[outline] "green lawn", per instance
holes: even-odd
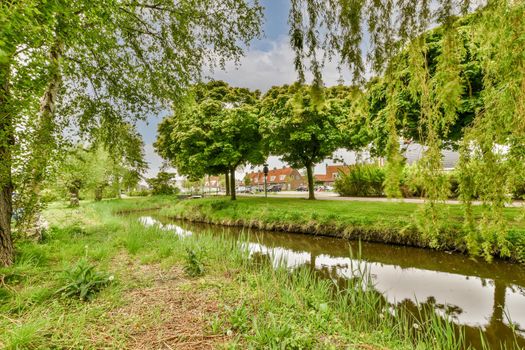
[[[439,233],[436,244],[430,244],[430,238],[424,234],[425,224],[422,204],[391,202],[376,202],[325,200],[310,201],[305,199],[283,198],[241,197],[236,201],[231,201],[223,197],[217,197],[183,201],[163,209],[162,213],[166,215],[190,220],[229,225],[235,225],[272,230],[292,231],[398,244],[402,244],[450,250],[467,251],[467,238],[463,226],[463,207],[459,205],[442,205],[441,220],[438,221]],[[506,239],[511,245],[511,259],[522,260],[525,246],[525,225],[522,208],[506,208],[504,214],[508,223]],[[478,222],[481,218],[483,207],[474,205],[474,214]],[[479,237],[480,246],[487,237]],[[494,250],[493,255],[498,256],[499,252]]]

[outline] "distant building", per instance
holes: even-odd
[[[412,143],[407,146],[403,154],[407,160],[407,164],[412,164],[416,162],[422,158],[427,147],[421,145],[417,143]],[[459,153],[456,151],[446,149],[441,151],[442,157],[442,165],[444,170],[450,170],[454,169],[459,160]]]
[[[275,168],[268,172],[267,182],[268,186],[273,185],[281,185],[283,190],[294,190],[298,187],[304,185],[304,180],[298,170],[288,167],[284,167],[279,169]],[[250,185],[262,189],[264,185],[264,174],[261,170],[257,172],[251,172],[245,175],[249,178]]]
[[[221,189],[221,183],[220,181],[221,177],[217,176],[205,176],[204,179],[204,187],[206,191],[220,191]]]
[[[330,165],[326,164],[325,170],[325,174],[314,174],[315,182],[320,183],[326,186],[333,186],[336,180],[341,173],[348,173],[350,169],[348,165]]]

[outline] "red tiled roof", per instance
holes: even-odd
[[[348,173],[350,170],[349,166],[345,165],[327,165],[326,168],[326,173],[324,174],[318,174],[314,175],[316,180],[316,181],[325,182],[330,182],[335,181],[335,179],[334,174],[338,174],[339,172]]]
[[[350,170],[349,166],[345,165],[330,165],[326,166],[326,175],[341,172],[345,173],[345,174],[349,172]]]
[[[324,182],[333,181],[334,179],[330,176],[326,174],[318,174],[314,175],[316,181]]]
[[[283,168],[273,169],[269,170],[268,174],[268,178],[267,181],[269,182],[281,182],[285,180],[280,180],[280,175],[284,175],[287,177],[293,174],[295,170],[295,169],[288,167],[287,168]],[[264,174],[261,170],[260,172],[252,172],[247,174],[247,175],[250,179],[252,183],[263,183],[264,181]],[[274,176],[275,176],[274,180],[273,181],[270,179]],[[259,181],[256,180],[259,178]]]

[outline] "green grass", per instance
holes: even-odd
[[[214,345],[226,348],[289,349],[321,348],[463,349],[462,337],[453,330],[451,324],[439,318],[432,311],[415,319],[407,312],[399,311],[395,317],[390,313],[382,296],[366,283],[366,271],[345,289],[339,289],[331,281],[318,278],[311,271],[304,269],[290,271],[283,268],[275,268],[267,261],[250,259],[241,242],[205,234],[194,235],[183,239],[156,227],[144,227],[135,221],[114,213],[124,211],[163,207],[165,211],[177,210],[188,205],[218,205],[228,212],[238,213],[250,202],[242,198],[234,207],[221,200],[186,201],[182,204],[169,197],[83,203],[79,209],[67,208],[65,204],[55,203],[44,213],[51,225],[42,243],[16,241],[17,253],[15,266],[0,269],[0,348],[12,349],[83,348],[128,348],[147,335],[146,344],[154,344],[163,339],[172,339],[171,347],[175,348],[185,341],[191,344],[192,338],[173,338],[173,324],[190,326],[199,321],[192,333],[204,332],[205,339],[220,339]],[[102,274],[115,276],[113,282],[106,285],[88,301],[82,301],[77,297],[68,298],[57,292],[67,282],[63,275],[76,267],[79,261],[85,261]],[[309,213],[320,215],[321,220],[333,214],[338,203],[306,203]],[[187,320],[180,319],[185,303],[193,303]],[[299,212],[294,200],[284,200],[282,205]],[[200,320],[194,320],[193,308],[201,308],[203,315]],[[197,264],[199,268],[199,277],[188,276]],[[185,302],[172,302],[178,295],[187,295]],[[197,257],[189,257],[188,251],[200,252]],[[400,205],[398,211],[411,206]],[[300,220],[292,214],[289,220]],[[262,199],[254,202],[266,204]],[[256,216],[256,209],[250,215]]]
[[[369,241],[389,243],[463,252],[467,252],[467,240],[463,225],[463,208],[459,205],[443,205],[443,217],[440,223],[437,245],[432,245],[430,239],[421,232],[421,227],[427,224],[421,220],[423,205],[414,203],[323,200],[314,201],[292,198],[282,198],[240,197],[236,202],[219,197],[184,201],[162,209],[162,214],[173,217],[196,221],[227,225],[232,225],[263,229],[317,234]],[[507,240],[510,244],[511,260],[518,261],[525,261],[525,225],[522,208],[505,208],[504,215],[508,222]],[[479,219],[481,215],[482,206],[474,206],[474,215]],[[496,250],[493,254],[498,257],[500,251]]]

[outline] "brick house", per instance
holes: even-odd
[[[268,172],[267,182],[268,186],[275,185],[281,185],[283,190],[294,190],[298,187],[304,185],[304,180],[300,173],[295,169],[288,167],[284,167],[279,169],[275,168]],[[259,188],[262,190],[264,186],[264,174],[261,169],[261,171],[247,173],[246,175],[250,180],[249,182],[251,186]]]
[[[326,170],[325,174],[316,174],[314,175],[316,183],[321,183],[326,186],[333,186],[335,182],[335,181],[340,174],[341,173],[348,173],[350,169],[348,165],[326,165]]]
[[[220,182],[221,177],[218,176],[205,176],[204,179],[204,184],[205,190],[211,190],[213,191],[218,190],[216,191],[221,190],[221,180]],[[224,176],[222,177],[223,179],[224,177]]]

